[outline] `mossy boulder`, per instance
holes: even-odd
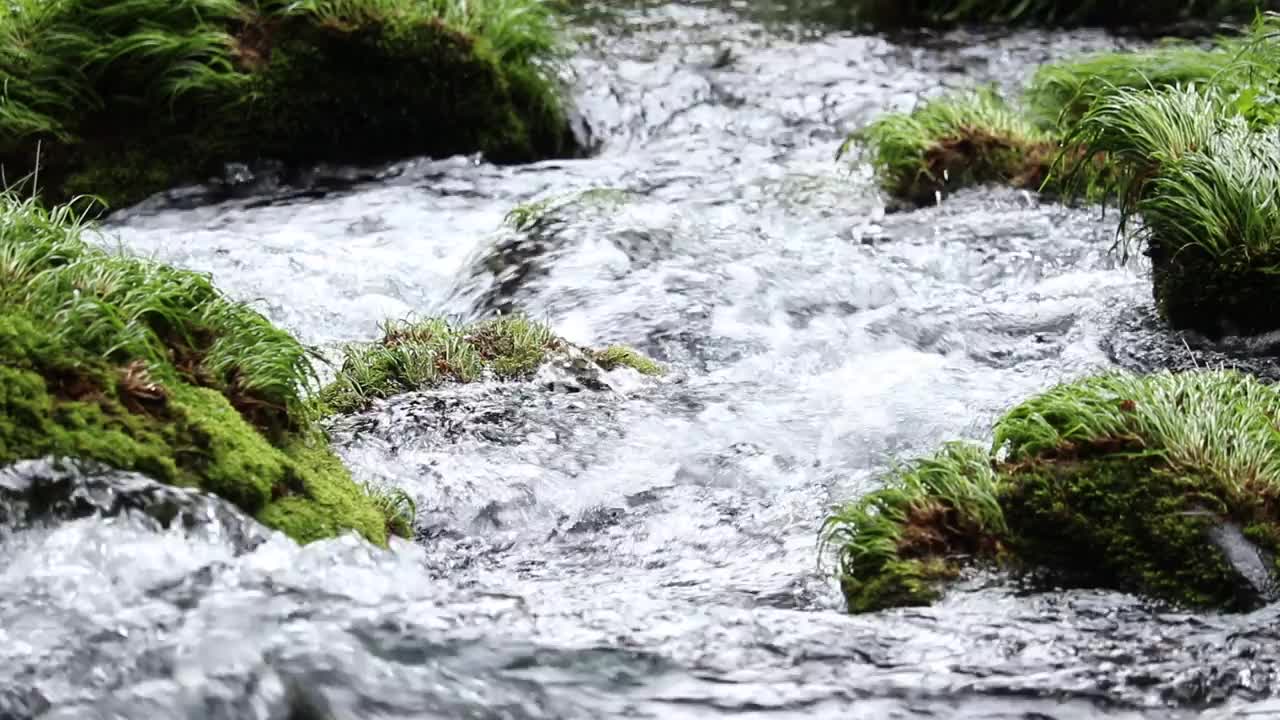
[[[1111,374],[1058,386],[1010,411],[997,423],[992,449],[956,443],[891,475],[883,488],[838,510],[825,524],[824,542],[839,551],[841,584],[852,613],[930,603],[970,564],[999,567],[1054,586],[1105,588],[1133,592],[1192,609],[1250,610],[1276,597],[1280,523],[1280,393],[1249,376],[1228,370],[1142,376]]]
[[[664,372],[660,365],[631,348],[615,345],[597,352],[577,347],[554,334],[549,327],[519,315],[509,315],[462,326],[437,318],[414,321],[396,320],[384,323],[380,340],[370,343],[353,343],[344,348],[343,359],[336,377],[318,396],[325,411],[343,413],[361,410],[375,400],[449,383],[465,383],[488,379],[509,380],[531,377],[540,367],[554,358],[564,359],[564,365],[581,375],[628,366],[644,375],[657,376]],[[586,385],[599,385],[592,379]]]
[[[305,348],[250,309],[223,298],[204,276],[98,250],[84,244],[70,212],[64,207],[51,212],[5,197],[0,199],[0,464],[49,456],[92,460],[178,486],[202,488],[229,501],[266,524],[304,542],[355,530],[374,543],[385,544],[390,520],[333,455],[324,436],[313,426],[301,393],[310,372]]]
[[[53,203],[87,192],[119,206],[178,183],[217,175],[223,163],[267,158],[289,162],[374,162],[408,156],[481,152],[496,162],[519,162],[572,153],[575,149],[552,68],[559,52],[553,16],[539,3],[377,1],[367,0],[256,3],[238,0],[124,1],[116,0],[53,0],[0,15],[0,36],[15,43],[0,53],[0,79],[6,82],[5,102],[0,109],[0,159],[9,182],[34,174],[39,160],[39,190]]]
[[[1193,329],[1210,336],[1253,334],[1280,329],[1280,284],[1276,280],[1280,262],[1280,209],[1275,200],[1280,194],[1280,134],[1266,120],[1269,111],[1250,105],[1246,113],[1236,92],[1187,86],[1144,91],[1123,89],[1099,101],[1083,118],[1072,134],[1093,157],[1105,156],[1113,172],[1115,193],[1120,199],[1124,251],[1140,248],[1152,258],[1154,298],[1162,316],[1175,328]],[[1130,219],[1143,221],[1130,227]]]

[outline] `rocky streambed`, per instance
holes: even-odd
[[[223,504],[96,468],[22,464],[0,474],[0,493],[29,498],[0,525],[0,718],[565,718],[578,717],[1131,718],[1279,716],[1275,606],[1236,616],[1181,612],[1124,594],[1092,591],[1027,592],[1005,578],[976,575],[934,607],[848,617],[828,569],[817,566],[817,530],[831,505],[868,491],[885,466],[956,437],[983,438],[1001,410],[1057,382],[1115,366],[1145,369],[1236,359],[1243,348],[1185,345],[1150,321],[1150,286],[1141,263],[1120,266],[1111,252],[1116,219],[1005,189],[965,190],[920,211],[887,215],[865,168],[831,160],[846,131],[928,94],[988,81],[1014,87],[1046,59],[1125,44],[1102,33],[952,34],[912,44],[803,25],[714,5],[656,4],[583,16],[571,65],[580,131],[598,151],[592,158],[500,167],[461,157],[366,168],[324,168],[289,185],[246,167],[244,197],[208,205],[200,188],[179,189],[113,216],[104,235],[133,252],[213,274],[219,286],[316,346],[377,337],[379,321],[411,312],[464,319],[519,308],[581,345],[631,344],[668,366],[661,380],[618,369],[597,377],[550,367],[529,381],[441,388],[392,398],[333,424],[337,450],[359,480],[398,484],[417,500],[416,538],[381,551],[351,536],[300,547]],[[525,222],[503,223],[512,208],[552,198]]]

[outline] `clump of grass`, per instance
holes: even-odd
[[[968,445],[953,445],[892,475],[885,487],[836,511],[824,526],[823,541],[839,551],[841,581],[852,612],[930,602],[962,563],[975,561],[1046,574],[1056,583],[1139,592],[1190,607],[1245,609],[1259,605],[1263,589],[1250,586],[1212,541],[1212,531],[1224,523],[1235,523],[1267,553],[1280,548],[1280,424],[1280,393],[1247,375],[1229,370],[1143,376],[1109,374],[1060,385],[1014,408],[996,424],[991,452]]]
[[[227,499],[262,522],[304,542],[355,529],[376,544],[386,542],[381,517],[328,447],[326,439],[311,424],[300,397],[312,376],[306,348],[251,309],[220,294],[206,276],[100,250],[82,241],[82,221],[67,207],[45,210],[35,202],[0,194],[0,464],[49,455],[91,459],[177,485],[199,487]]]
[[[442,319],[429,319],[417,322],[391,321],[382,325],[382,339],[374,343],[349,345],[344,351],[344,359],[336,379],[321,392],[321,400],[335,412],[349,412],[363,407],[373,400],[434,386],[444,382],[473,382],[491,374],[498,379],[510,379],[533,373],[551,351],[563,347],[563,342],[546,326],[521,316],[512,315],[465,326],[454,325]]]
[[[1185,45],[1176,45],[1134,52],[1115,52],[1095,54],[1045,65],[1037,71],[1026,93],[1026,103],[1038,125],[1050,128],[1069,128],[1102,99],[1122,89],[1141,90],[1190,85],[1203,86],[1223,77],[1224,71],[1237,66],[1235,54],[1225,48],[1209,49]]]
[[[1180,122],[1195,113],[1198,122],[1209,123],[1226,109],[1243,116],[1254,129],[1280,123],[1280,44],[1274,41],[1280,26],[1276,18],[1260,16],[1244,36],[1221,38],[1209,49],[1181,43],[1144,51],[1096,54],[1042,66],[1019,102],[1005,102],[991,90],[931,101],[909,114],[891,114],[850,137],[841,152],[854,144],[864,145],[886,191],[898,199],[924,205],[948,184],[954,189],[972,183],[995,182],[1091,200],[1103,199],[1108,192],[1123,191],[1134,174],[1127,158],[1111,158],[1107,138],[1136,133],[1123,123],[1147,125],[1153,133],[1170,124],[1157,116],[1175,111]],[[1133,116],[1132,97],[1177,89],[1179,95],[1160,94],[1143,117]],[[1183,110],[1169,107],[1193,93],[1203,95]],[[1162,138],[1150,138],[1157,146]]]
[[[301,404],[300,392],[313,377],[308,350],[246,305],[230,301],[214,287],[207,276],[93,248],[81,240],[82,222],[68,206],[45,211],[32,200],[20,201],[10,196],[0,196],[0,305],[29,317],[42,319],[53,341],[118,366],[142,361],[156,379],[181,381],[215,388],[265,431],[288,430]]]
[[[413,538],[414,523],[417,515],[417,505],[413,498],[401,488],[367,484],[362,489],[385,519],[387,534],[409,539]]]
[[[1121,211],[1122,250],[1126,255],[1142,245],[1153,260],[1155,298],[1164,317],[1177,328],[1192,328],[1211,335],[1265,332],[1277,328],[1276,313],[1280,311],[1273,279],[1280,266],[1280,210],[1274,200],[1280,190],[1280,138],[1274,129],[1256,130],[1237,106],[1218,91],[1186,86],[1152,91],[1120,90],[1095,104],[1075,128],[1070,138],[1086,149],[1083,158],[1106,156]],[[1132,232],[1127,232],[1138,216],[1144,221]]]
[[[987,88],[961,96],[932,99],[910,113],[896,113],[883,117],[852,136],[841,149],[841,155],[855,144],[863,147],[877,171],[884,189],[894,197],[920,205],[931,203],[944,190],[991,182],[1008,184],[1029,189],[1039,189],[1057,153],[1057,145],[1053,137],[1027,120],[1023,113],[1007,104],[994,89]]]
[[[632,348],[621,345],[613,345],[593,353],[596,363],[606,370],[612,370],[619,367],[628,367],[646,376],[659,376],[665,373],[661,365]]]
[[[539,0],[16,0],[0,11],[0,159],[9,183],[34,175],[37,146],[43,145],[42,191],[56,201],[86,191],[119,203],[217,169],[218,163],[267,155],[290,161],[369,160],[398,155],[484,151],[496,160],[520,160],[565,152],[569,138],[555,73],[563,54],[556,16]]]
[[[382,326],[382,338],[376,342],[351,344],[344,349],[343,361],[335,379],[320,392],[320,402],[327,412],[345,413],[360,410],[373,401],[450,382],[465,383],[486,379],[511,380],[530,376],[554,353],[571,350],[572,345],[554,334],[549,327],[520,315],[508,315],[468,325],[457,325],[439,318],[416,321],[389,321]],[[652,361],[633,350],[616,346],[598,353],[587,351],[587,355],[598,364],[628,364],[643,372],[661,369]]]
[[[1140,3],[1103,2],[1098,0],[923,0],[852,0],[855,19],[881,27],[949,26],[974,23],[997,24],[1122,27],[1143,26],[1166,27],[1184,21],[1214,21],[1229,18],[1247,19],[1268,4],[1259,0],[1158,0]]]
[[[827,519],[822,530],[823,549],[834,547],[838,554],[840,582],[851,612],[868,612],[890,607],[924,605],[938,599],[940,582],[956,577],[960,564],[975,557],[993,558],[1001,553],[1002,539],[1007,533],[998,498],[997,479],[985,450],[969,443],[947,444],[937,455],[919,460],[890,474],[883,487],[840,509]]]

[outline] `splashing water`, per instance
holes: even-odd
[[[615,370],[605,391],[586,391],[550,370],[529,382],[447,388],[397,397],[334,424],[335,444],[360,480],[397,483],[419,500],[418,539],[381,551],[350,537],[299,547],[211,499],[162,493],[139,477],[33,463],[9,470],[0,492],[55,482],[65,503],[0,525],[0,718],[578,718],[627,717],[1063,718],[1280,717],[1276,607],[1239,617],[1174,613],[1121,594],[1077,591],[1025,595],[998,578],[976,577],[935,607],[848,618],[827,571],[817,567],[816,531],[828,506],[866,491],[891,459],[925,452],[946,438],[981,436],[1003,407],[1059,380],[1116,364],[1159,362],[1166,338],[1140,317],[1151,305],[1142,267],[1120,267],[1109,253],[1115,220],[1002,189],[960,191],[921,211],[886,216],[865,168],[831,161],[844,133],[883,111],[908,107],[922,94],[984,81],[1015,87],[1038,61],[1118,43],[1102,34],[950,35],[927,47],[751,19],[710,5],[652,5],[607,13],[575,27],[574,97],[599,154],[589,159],[500,168],[465,157],[334,172],[335,181],[202,205],[199,191],[177,191],[116,215],[106,234],[130,251],[213,273],[218,284],[315,345],[374,337],[378,320],[414,312],[467,318],[521,308],[578,343],[628,342],[671,366],[663,380]],[[554,197],[559,201],[520,231],[501,222],[515,205]]]

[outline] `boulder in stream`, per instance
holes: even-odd
[[[48,456],[95,461],[120,470],[139,472],[167,484],[204,489],[232,503],[261,522],[304,542],[355,530],[375,543],[385,544],[389,527],[396,528],[394,503],[380,501],[356,485],[316,424],[302,394],[313,373],[307,349],[248,306],[229,300],[214,287],[207,276],[97,249],[83,242],[74,212],[65,206],[47,212],[35,202],[0,196],[0,407],[0,465]]]
[[[889,475],[883,487],[836,511],[825,523],[824,542],[838,551],[840,580],[851,612],[866,612],[896,606],[928,604],[939,598],[946,583],[972,564],[1000,567],[1052,586],[1104,588],[1137,593],[1185,607],[1246,611],[1278,598],[1276,552],[1280,542],[1280,391],[1234,370],[1149,375],[1109,374],[1060,385],[1014,408],[997,423],[991,450],[969,443],[954,443]]]
[[[0,34],[19,40],[13,52],[0,53],[0,78],[5,90],[5,112],[0,114],[0,163],[10,184],[27,176],[49,202],[62,202],[87,193],[119,207],[175,185],[220,176],[222,164],[271,158],[293,164],[331,162],[367,164],[419,155],[443,156],[479,152],[495,162],[517,162],[574,154],[577,146],[564,108],[556,68],[561,49],[558,22],[550,7],[535,0],[495,3],[354,0],[350,2],[251,2],[247,0],[57,0],[25,4],[0,16]]]

